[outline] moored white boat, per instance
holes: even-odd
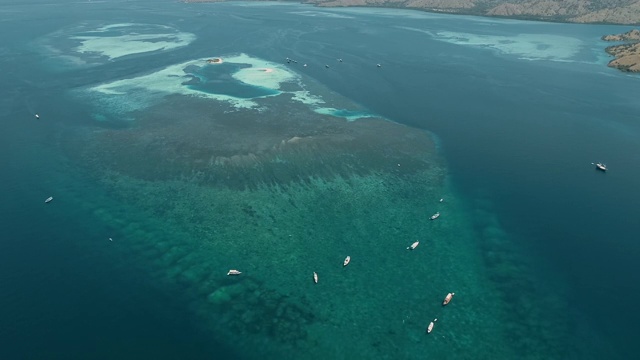
[[[240,275],[241,273],[240,271],[232,269],[228,271],[227,275]]]
[[[313,277],[314,283],[318,284],[316,283],[318,283],[318,276],[316,272],[313,272]]]
[[[437,320],[437,318],[435,319],[431,322],[430,323],[427,328],[427,333],[431,333],[434,327],[434,325]]]
[[[448,304],[452,299],[452,297],[456,294],[454,293],[448,293],[445,298],[442,304],[444,306]]]
[[[351,259],[350,256],[347,256],[344,261],[343,264],[343,266],[347,266],[350,262]]]
[[[40,118],[39,114],[35,114],[35,118],[38,119]]]
[[[607,171],[607,168],[605,164],[603,163],[597,163],[595,164],[596,168],[597,169],[603,171]]]
[[[45,203],[48,203],[52,201],[53,199],[53,197],[48,197],[45,201]]]
[[[431,220],[435,220],[436,219],[440,216],[440,213],[438,212],[434,214],[430,217]]]
[[[408,247],[406,248],[409,250],[413,250],[419,245],[419,241],[417,241],[413,243]]]

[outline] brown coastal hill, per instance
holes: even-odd
[[[634,29],[622,34],[620,34],[606,35],[602,37],[603,40],[608,41],[640,41],[640,30],[636,29]]]
[[[340,7],[357,6],[405,8],[437,12],[515,18],[521,19],[585,23],[636,24],[640,24],[640,0],[302,0],[298,2],[313,4],[324,7]],[[202,2],[217,2],[225,0],[182,0],[189,3]]]
[[[623,41],[627,43],[607,47],[606,52],[616,57],[608,63],[608,66],[624,71],[631,72],[640,72],[640,30],[635,29],[628,32],[621,34],[607,35],[602,37],[603,40],[608,41],[614,41],[618,42]]]

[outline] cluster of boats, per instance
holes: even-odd
[[[299,62],[295,60],[288,57],[286,59],[287,64],[297,63]],[[382,66],[380,63],[376,64],[376,67],[381,68]],[[339,62],[343,62],[343,60],[342,58],[338,58],[337,61]],[[327,64],[325,64],[325,68],[329,69],[331,67]],[[307,66],[306,62],[303,66],[306,67],[308,67]],[[211,62],[209,59],[208,62]]]
[[[446,295],[442,303],[442,307],[448,305],[451,301],[455,293],[451,292]],[[437,318],[430,322],[427,328],[427,333],[431,333],[433,331],[434,325],[437,320]],[[233,276],[242,274],[242,272],[234,269],[230,269],[227,274],[229,276]],[[416,241],[406,248],[408,250],[415,250],[418,246],[420,242]],[[343,262],[343,268],[350,264],[351,260],[351,256],[346,256]],[[319,280],[318,274],[314,270],[313,275],[313,281],[316,285]],[[438,211],[429,218],[434,220],[440,217],[440,213]],[[440,198],[440,202],[444,201]]]
[[[455,294],[456,293],[448,293],[444,299],[442,305],[445,306],[449,304]],[[433,330],[435,323],[437,320],[437,318],[436,318],[432,321],[431,321],[427,328],[426,332],[430,334]]]

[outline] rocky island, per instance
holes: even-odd
[[[622,34],[606,35],[601,38],[606,41],[625,42],[622,44],[610,46],[606,48],[606,52],[616,57],[608,63],[608,66],[627,72],[640,72],[640,30],[634,29]]]

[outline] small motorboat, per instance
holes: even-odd
[[[329,66],[329,65],[325,65],[325,66],[328,70]]]
[[[302,66],[307,67],[307,64],[305,64]]]
[[[111,237],[107,239],[110,241],[114,241],[113,240]]]
[[[430,217],[430,220],[434,220],[438,218],[439,216],[440,218],[440,213],[438,212],[434,214]]]
[[[316,283],[318,283],[318,276],[316,272],[313,272],[313,277],[314,283],[318,284]]]
[[[347,256],[344,261],[343,264],[343,266],[347,266],[350,262],[351,259],[350,256]]]
[[[35,118],[38,119],[40,118],[39,114],[35,114]]]
[[[52,201],[53,199],[53,197],[48,197],[45,201],[45,203],[48,203]]]
[[[595,168],[604,172],[608,171],[607,170],[607,168],[605,164],[603,163],[596,163],[595,166],[597,167]]]
[[[435,319],[431,322],[430,323],[427,328],[427,333],[431,333],[433,329],[434,325],[437,320],[437,318]]]
[[[419,241],[417,241],[413,243],[408,247],[406,248],[409,250],[413,250],[419,245]]]
[[[379,68],[383,65],[380,64],[375,65]]]
[[[344,62],[343,61],[341,58],[337,60],[340,62]]]
[[[240,271],[232,269],[233,270],[229,270],[227,274],[228,276],[231,275],[240,275],[241,273]]]
[[[442,197],[439,201],[439,202],[443,202],[444,199]]]
[[[446,306],[452,299],[452,297],[456,294],[454,293],[448,293],[445,298],[442,304],[444,306]]]

